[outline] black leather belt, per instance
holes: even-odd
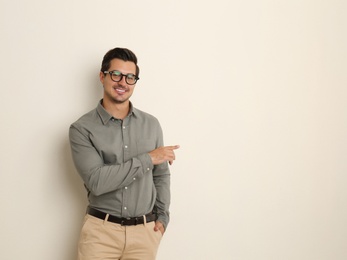
[[[129,218],[121,218],[111,215],[110,214],[107,220],[107,221],[123,225],[124,226],[129,226],[133,225],[144,224],[144,218],[146,218],[146,223],[151,222],[156,220],[156,216],[154,214],[150,213],[144,216]],[[87,210],[87,214],[91,215],[100,219],[106,220],[107,213],[102,212],[93,208],[88,208]]]

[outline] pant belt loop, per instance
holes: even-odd
[[[107,223],[109,216],[109,214],[106,214],[105,218],[103,223],[105,224],[106,221]]]
[[[143,223],[144,221],[144,226],[146,226],[147,220],[146,219],[146,215],[143,215],[143,221],[144,219]]]

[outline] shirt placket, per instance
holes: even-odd
[[[129,119],[128,117],[121,121],[122,136],[123,144],[122,142],[123,148],[123,162],[125,162],[131,158],[131,153],[130,148],[131,146],[129,132]],[[128,204],[129,198],[128,194],[129,192],[129,187],[125,186],[122,191],[122,196],[123,200],[122,207],[122,217],[127,217],[130,215],[129,210],[129,202]]]

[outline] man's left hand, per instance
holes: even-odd
[[[163,235],[165,231],[165,229],[163,225],[160,221],[156,221],[154,229],[155,233],[156,232],[160,231],[162,234]]]

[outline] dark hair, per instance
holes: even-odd
[[[125,61],[130,61],[135,63],[136,67],[136,76],[139,77],[140,70],[137,64],[137,58],[135,54],[130,50],[125,48],[118,48],[118,47],[108,51],[104,56],[102,61],[101,70],[103,72],[108,70],[110,66],[111,60],[115,59],[119,59]]]

